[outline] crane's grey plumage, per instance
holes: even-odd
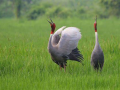
[[[65,28],[65,26],[62,27],[55,32],[55,33],[50,35],[50,37],[48,45],[48,49],[50,54],[53,61],[61,67],[63,67],[65,69],[67,61],[68,60],[72,60],[80,62],[82,62],[83,58],[83,56],[84,55],[80,54],[80,52],[77,47],[78,42],[81,37],[81,33],[80,33],[78,28],[74,27],[71,27]]]
[[[91,55],[91,65],[95,68],[93,69],[98,70],[100,67],[101,71],[104,63],[104,55],[102,50],[99,44],[98,40],[97,27],[97,22],[94,23],[95,29],[95,46],[93,51]]]

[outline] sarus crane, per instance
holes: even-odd
[[[104,63],[104,55],[102,50],[99,44],[98,39],[97,26],[97,15],[96,18],[94,25],[95,33],[95,46],[93,51],[91,55],[91,64],[94,68],[94,69],[98,71],[100,68],[100,72],[102,70]]]
[[[82,63],[83,57],[82,53],[81,55],[80,52],[77,47],[78,43],[78,42],[81,38],[81,32],[79,32],[80,30],[78,28],[74,27],[67,27],[66,29],[66,26],[64,26],[59,29],[54,33],[56,25],[54,24],[56,23],[52,23],[54,22],[50,19],[52,21],[47,21],[50,23],[51,27],[51,31],[49,40],[48,45],[48,50],[51,56],[51,58],[54,62],[60,66],[60,70],[62,70],[63,67],[65,72],[66,70],[67,59],[68,60],[72,60],[77,61]]]

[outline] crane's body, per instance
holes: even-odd
[[[77,48],[77,46],[78,42],[81,37],[81,33],[80,33],[78,28],[74,27],[71,27],[65,28],[65,26],[62,27],[56,31],[57,32],[51,34],[50,37],[48,45],[48,50],[50,54],[53,61],[60,66],[60,68],[64,67],[62,68],[66,69],[66,66],[67,60],[72,60],[80,62],[84,59],[83,58],[82,54],[80,54],[80,52]]]
[[[95,30],[95,46],[91,56],[91,65],[95,68],[93,69],[98,70],[100,67],[101,71],[104,63],[104,55],[102,50],[99,44],[98,38],[97,27],[97,23],[96,20],[94,24]]]

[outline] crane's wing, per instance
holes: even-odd
[[[59,40],[60,40],[60,36],[59,36],[63,30],[66,26],[64,26],[60,28],[53,34],[52,42],[54,45],[58,44]]]
[[[63,32],[62,30],[61,38],[58,44],[58,48],[59,52],[63,54],[64,55],[69,55],[72,51],[73,50],[77,47],[78,42],[81,37],[81,33],[79,32],[80,30],[78,28],[74,27],[70,27],[66,28]]]
[[[61,34],[61,33],[66,26],[64,26],[60,28],[54,33],[53,37],[55,35],[57,35]]]

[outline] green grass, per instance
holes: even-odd
[[[78,47],[84,56],[84,66],[77,62],[69,61],[68,60],[66,74],[63,69],[62,71],[59,70],[59,66],[54,63],[53,62],[47,50],[47,47],[50,34],[50,29],[51,29],[49,24],[46,20],[45,18],[40,18],[39,20],[33,21],[29,21],[19,20],[19,21],[12,19],[0,19],[0,90],[82,90],[80,89],[87,90],[119,90],[120,88],[120,77],[119,79],[120,73],[120,67],[119,69],[120,61],[120,26],[120,21],[118,20],[109,19],[105,20],[99,20],[98,18],[98,29],[99,41],[100,45],[103,50],[105,59],[103,70],[101,73],[99,71],[98,73],[94,71],[90,64],[91,54],[95,44],[95,37],[94,30],[93,26],[94,20],[80,20],[76,18],[72,19],[64,19],[66,20],[58,19],[53,19],[53,20],[56,24],[56,29],[57,29],[63,26],[73,26],[77,27],[81,29],[82,37],[82,38],[79,42]]]

